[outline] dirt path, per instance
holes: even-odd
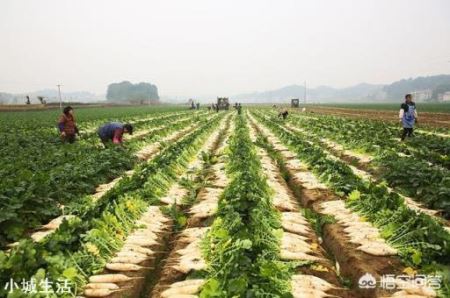
[[[308,107],[308,113],[311,114],[315,113],[320,114],[334,115],[352,118],[361,119],[366,119],[384,121],[388,121],[398,123],[398,112],[394,111],[371,110],[357,109],[344,108],[328,107]],[[435,127],[440,128],[450,128],[450,114],[446,113],[440,113],[420,112],[419,110],[419,126],[426,126],[431,128]],[[293,112],[299,111],[291,109]]]

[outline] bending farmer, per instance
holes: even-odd
[[[132,136],[133,128],[131,124],[124,124],[116,122],[111,122],[105,124],[99,128],[98,133],[99,136],[103,144],[105,145],[110,142],[114,144],[122,144],[123,140],[123,135],[124,133],[128,133]]]

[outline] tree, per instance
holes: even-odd
[[[157,86],[149,83],[142,82],[137,84],[133,84],[128,81],[124,81],[120,83],[113,83],[108,86],[107,93],[107,99],[110,101],[122,102],[124,101],[142,103],[148,103],[146,102],[154,103],[159,103],[159,98]]]
[[[39,96],[37,97],[41,104],[45,105],[46,103],[46,101],[45,101],[43,96]]]
[[[437,86],[436,87],[433,91],[432,98],[434,99],[438,99],[440,94],[446,93],[446,92],[450,91],[450,83],[446,83],[448,84],[441,84]]]
[[[437,100],[437,94],[441,93],[442,87],[450,84],[450,75],[436,75],[438,76],[420,77],[413,79],[406,79],[398,81],[384,87],[383,89],[387,94],[388,98],[392,99],[395,98],[403,98],[405,94],[415,92],[413,91],[425,90],[430,89],[433,93],[432,98]]]

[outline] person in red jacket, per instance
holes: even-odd
[[[68,107],[65,107],[62,114],[59,119],[58,124],[58,126],[61,138],[64,143],[66,142],[73,143],[74,143],[76,139],[75,135],[80,133],[76,125],[73,108],[70,106],[66,106]]]

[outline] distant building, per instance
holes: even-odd
[[[450,101],[450,91],[446,91],[448,92],[438,94],[438,101]]]
[[[432,90],[428,89],[424,89],[426,90],[420,90],[411,92],[413,96],[414,101],[419,101],[417,102],[423,101],[427,101],[431,99],[432,97]]]

